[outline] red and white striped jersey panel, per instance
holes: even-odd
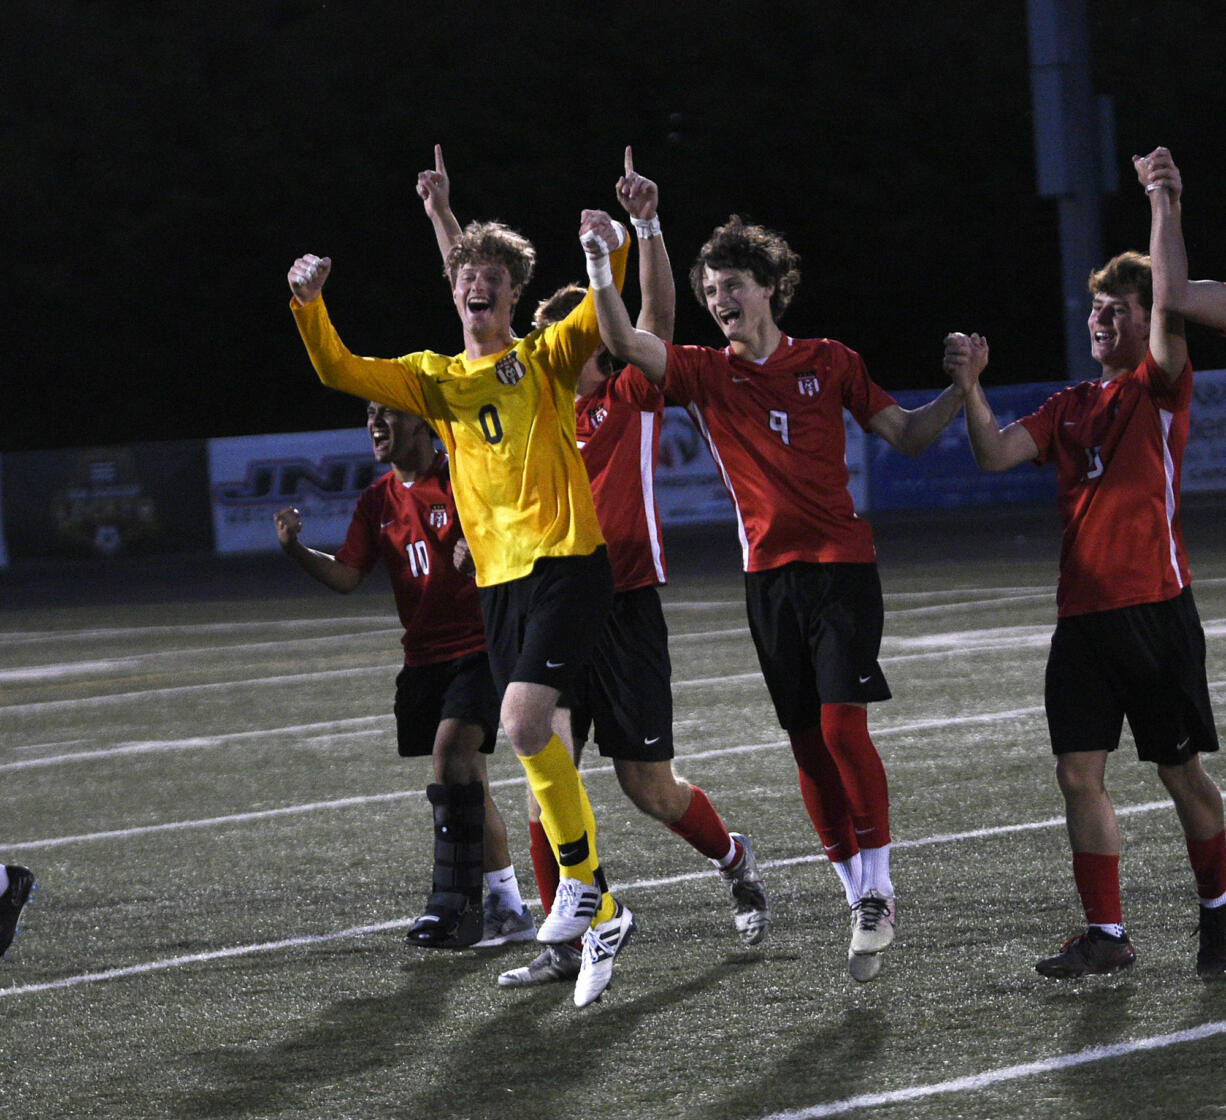
[[[1193,379],[1190,363],[1172,384],[1149,355],[1137,369],[1108,381],[1084,382],[1053,395],[1035,413],[1020,420],[1040,450],[1036,462],[1056,461],[1059,506],[1063,525],[1057,605],[1061,617],[1174,598],[1191,581],[1180,521],[1181,466],[1189,432]]]

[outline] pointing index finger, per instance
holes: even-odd
[[[631,146],[627,145],[624,157],[624,169],[627,176],[634,174],[632,150]]]
[[[446,171],[442,151],[441,144],[434,145],[435,165],[435,171],[446,176]]]

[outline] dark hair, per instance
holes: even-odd
[[[470,223],[452,246],[446,257],[444,272],[449,282],[454,286],[456,275],[463,266],[477,262],[491,262],[503,265],[507,268],[513,286],[525,287],[531,279],[535,268],[536,254],[534,246],[522,235],[497,221]]]
[[[1152,312],[1153,294],[1151,258],[1147,255],[1131,250],[1115,256],[1100,269],[1091,272],[1088,282],[1088,289],[1092,295],[1102,294],[1117,297],[1123,297],[1134,291],[1147,313]]]
[[[689,273],[692,289],[699,303],[707,305],[703,290],[704,268],[747,270],[759,285],[775,289],[771,299],[771,316],[777,323],[790,303],[800,282],[799,255],[792,250],[781,235],[758,224],[746,224],[740,216],[733,214],[725,224],[717,227],[700,251]]]

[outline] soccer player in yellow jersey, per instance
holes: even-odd
[[[632,912],[609,894],[597,857],[595,820],[578,771],[551,725],[558,697],[584,663],[612,602],[613,578],[594,510],[588,477],[575,441],[574,389],[580,370],[601,341],[590,296],[563,320],[517,339],[511,326],[514,309],[535,267],[535,250],[524,237],[497,222],[470,223],[449,253],[445,269],[462,329],[465,350],[453,357],[426,350],[391,359],[357,357],[342,344],[320,296],[332,262],[308,253],[294,262],[288,274],[293,313],[317,373],[324,384],[426,418],[451,455],[454,496],[475,565],[492,671],[502,693],[501,722],[526,772],[563,873],[554,908],[538,930],[538,941],[561,945],[583,935],[583,957],[573,999],[579,1007],[595,1002],[611,981],[614,958],[636,929]],[[622,283],[628,246],[625,230],[606,216],[595,227],[607,244],[617,285]]]

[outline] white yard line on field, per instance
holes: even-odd
[[[979,1090],[1007,1082],[1054,1073],[1087,1064],[1209,1039],[1226,1033],[1226,1021],[1219,1020],[1163,1035],[1153,1036],[1056,1055],[1043,1059],[984,1071],[944,1081],[861,1095],[790,1111],[771,1113],[756,1120],[813,1120],[855,1112],[866,1108],[910,1102],[947,1094]]]
[[[288,948],[318,945],[341,939],[358,937],[407,927],[415,919],[405,918],[333,932],[230,947],[204,953],[183,955],[116,969],[74,975],[42,983],[0,988],[0,998],[31,994],[147,973],[180,968],[194,963],[276,951]],[[1065,820],[1061,817],[938,835],[894,843],[894,848],[913,848],[991,838],[1011,834],[1064,826]],[[662,878],[613,883],[617,891],[645,890],[672,886],[718,875],[716,870],[704,870]],[[132,829],[25,845],[5,845],[5,849],[36,846],[52,846],[59,843],[97,839],[118,838],[167,826],[156,826],[150,829]],[[761,867],[768,870],[820,862],[826,858],[820,852],[802,856],[762,861]],[[1166,800],[1116,808],[1119,815],[1134,815],[1168,807]],[[405,792],[370,798],[351,798],[325,804],[334,806],[411,796]],[[317,806],[299,806],[290,809],[243,815],[247,818],[270,816],[285,812],[310,811]],[[540,898],[526,898],[525,902],[539,906]],[[239,818],[218,818],[226,824]],[[189,822],[197,827],[213,822]]]
[[[1015,647],[1038,648],[1049,643],[1051,630],[1050,625],[1025,625],[971,630],[964,629],[910,638],[887,638],[883,644],[882,664],[982,653]],[[50,713],[58,709],[94,704],[112,705],[130,700],[251,686],[262,687],[346,677],[355,674],[384,673],[394,670],[395,662],[384,665],[328,670],[198,684],[178,685],[93,696],[0,705],[0,712],[10,716]],[[37,681],[40,677],[78,675],[90,670],[113,671],[118,668],[138,669],[141,657],[39,666],[24,666],[0,670],[0,682]],[[748,628],[733,628],[674,635],[669,639],[672,644],[706,641],[715,638],[748,636]],[[753,671],[725,676],[673,681],[674,689],[701,687],[754,679],[760,673]],[[1206,637],[1216,638],[1226,635],[1226,619],[1210,619],[1202,621]],[[140,655],[160,659],[167,655]]]

